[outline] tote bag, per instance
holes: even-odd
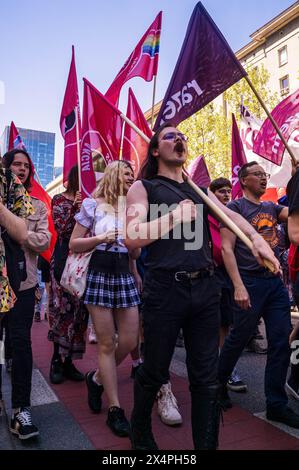
[[[69,254],[66,263],[61,279],[60,284],[63,288],[65,290],[75,297],[80,299],[83,295],[86,287],[86,282],[89,263],[94,249],[90,250],[91,251],[80,253],[73,253]]]
[[[60,284],[63,288],[65,290],[75,297],[79,299],[83,296],[86,286],[87,274],[90,260],[95,248],[91,250],[86,252],[78,253],[69,253],[67,258],[65,267],[62,274]],[[95,206],[93,225],[89,235],[90,236],[94,235],[96,208]]]

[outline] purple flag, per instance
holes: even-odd
[[[192,14],[182,48],[173,74],[155,123],[154,130],[167,121],[171,121],[175,126],[199,110],[236,82],[246,75],[246,73],[225,39],[201,3],[198,2]]]
[[[211,180],[209,174],[208,169],[206,165],[204,157],[202,155],[197,157],[192,161],[188,167],[188,172],[193,182],[199,186],[207,188],[210,184]]]
[[[237,198],[242,197],[243,192],[238,178],[238,173],[242,165],[243,165],[247,162],[242,142],[237,124],[235,118],[234,114],[232,114],[232,200]]]

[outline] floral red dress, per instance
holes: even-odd
[[[87,328],[88,316],[88,312],[82,301],[78,300],[62,289],[54,276],[54,257],[52,257],[50,264],[50,281],[49,304],[49,320],[51,332],[50,339],[59,344],[59,353],[65,356],[71,356],[72,359],[81,359],[85,350],[85,333]],[[55,227],[59,238],[70,239],[74,227],[76,222],[74,217],[78,210],[77,206],[70,200],[66,198],[62,193],[53,197],[52,202],[52,214]]]

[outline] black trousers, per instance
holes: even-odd
[[[11,376],[12,386],[12,408],[30,406],[31,381],[32,377],[32,364],[31,329],[33,320],[35,300],[35,287],[18,293],[18,299],[13,309],[7,315],[9,327],[12,352],[12,372]]]
[[[157,272],[148,272],[145,279],[143,295],[144,304],[142,310],[144,326],[144,363],[140,371],[144,382],[150,385],[157,385],[167,383],[169,376],[169,368],[179,331],[183,329],[186,352],[186,362],[190,385],[190,390],[196,392],[199,387],[217,384],[217,376],[220,317],[219,313],[220,293],[220,286],[215,276],[191,280],[176,281],[173,273]]]

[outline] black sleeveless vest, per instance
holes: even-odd
[[[196,204],[201,205],[201,210],[198,214],[197,221],[190,224],[182,224],[164,237],[154,242],[147,246],[147,254],[145,260],[145,268],[151,270],[161,269],[172,271],[196,271],[213,265],[211,248],[212,246],[208,222],[208,208],[201,198],[191,187],[187,182],[179,183],[171,179],[161,176],[157,176],[150,180],[141,180],[147,192],[149,205],[148,221],[153,220],[158,217],[169,211],[169,205],[173,211],[174,206],[184,199],[190,199]],[[182,193],[182,198],[174,191],[160,182],[164,180]],[[161,205],[164,205],[164,210],[162,214],[154,208]],[[191,244],[194,240],[194,236],[197,241],[197,246],[190,246],[188,250],[186,244]],[[190,233],[186,233],[187,226]],[[182,236],[178,238],[180,230]],[[193,238],[189,237],[193,231]],[[205,193],[207,193],[206,189],[202,188]]]

